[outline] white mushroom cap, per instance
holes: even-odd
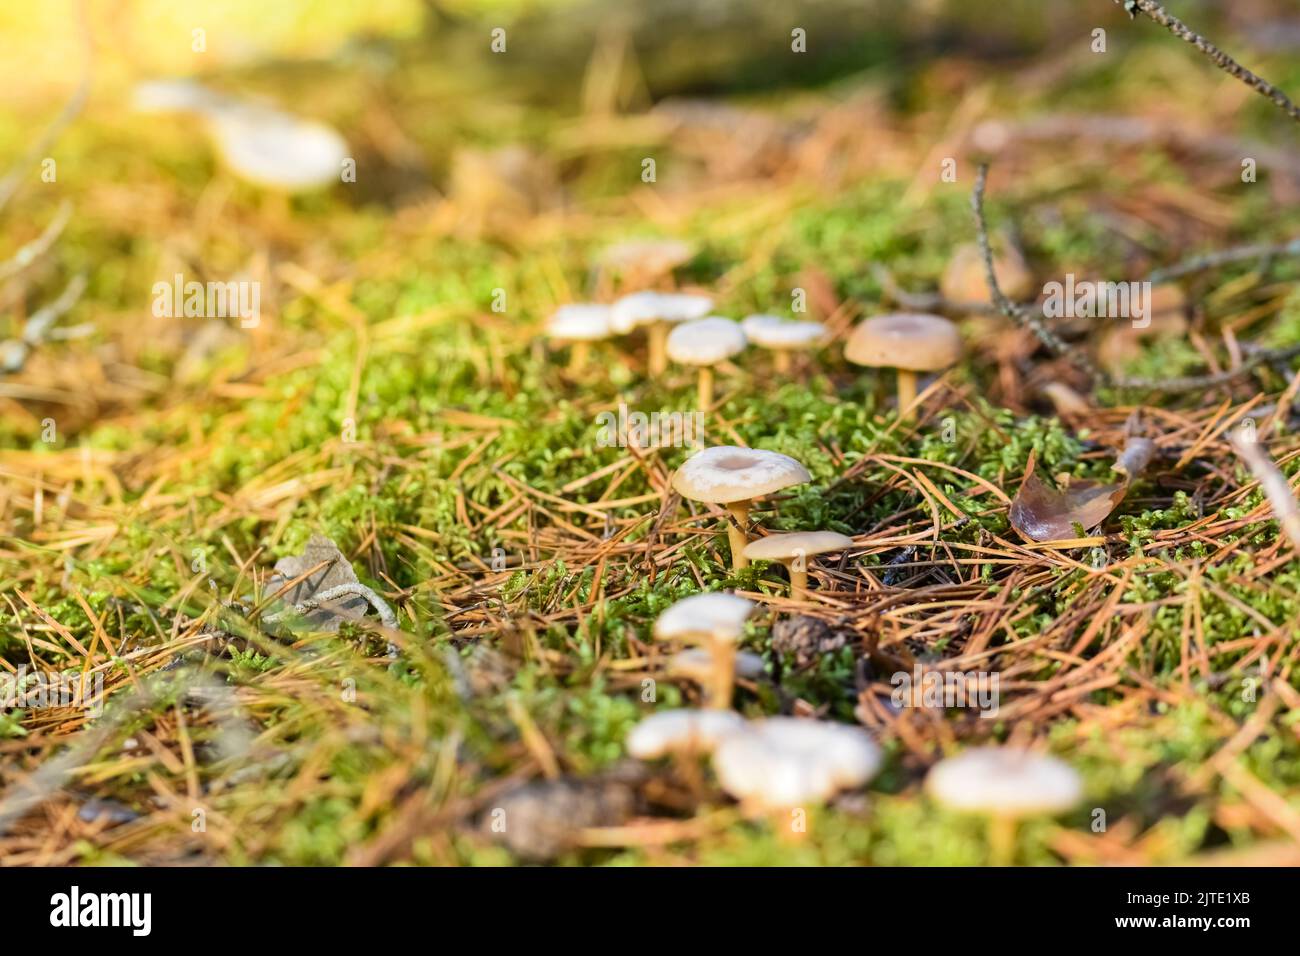
[[[925,783],[926,790],[938,802],[954,810],[1008,817],[1055,814],[1070,809],[1082,798],[1082,781],[1078,773],[1066,763],[1053,757],[1011,747],[980,747],[940,761],[930,770]]]
[[[166,79],[141,83],[134,89],[133,106],[143,112],[183,112],[199,114],[206,120],[208,133],[223,161],[236,175],[260,187],[287,192],[308,191],[340,181],[349,148],[342,136],[328,125],[298,117],[262,103],[239,101],[187,79]]]
[[[222,97],[193,80],[176,78],[147,81],[138,84],[133,91],[133,108],[142,112],[198,112],[213,107],[222,101]]]
[[[842,551],[852,546],[854,541],[849,537],[835,532],[822,531],[818,532],[797,532],[772,534],[752,541],[744,548],[744,556],[753,560],[785,560],[801,556],[810,556],[828,552]]]
[[[607,338],[610,334],[610,306],[598,304],[567,304],[559,307],[550,317],[546,326],[546,335],[550,338],[559,341],[591,341]]]
[[[690,457],[674,474],[671,487],[688,499],[708,503],[723,504],[747,500],[811,480],[808,470],[796,460],[780,453],[736,446],[714,446],[700,451]]]
[[[675,327],[667,338],[667,353],[670,359],[681,364],[704,366],[718,363],[737,354],[747,346],[746,338],[739,324],[730,319],[714,316],[683,323]]]
[[[755,602],[726,592],[707,592],[688,597],[675,603],[659,616],[654,627],[654,636],[659,639],[710,637],[717,639],[736,641],[742,635],[745,622],[756,608]]]
[[[743,718],[731,711],[677,709],[658,712],[641,721],[630,733],[626,742],[626,749],[631,756],[644,760],[655,759],[674,751],[681,752],[706,753],[711,751],[728,735],[743,731],[745,724]]]
[[[669,674],[685,677],[698,683],[705,683],[712,677],[713,667],[713,655],[708,648],[691,648],[675,654],[668,661]],[[764,661],[759,655],[746,651],[740,651],[735,655],[734,672],[736,676],[744,679],[753,680],[762,676],[764,672]]]
[[[742,320],[741,325],[747,339],[763,347],[779,350],[792,350],[812,348],[825,338],[826,331],[825,326],[816,321],[794,321],[771,315],[751,315]]]
[[[639,326],[657,321],[677,323],[694,320],[707,316],[713,305],[712,297],[683,293],[663,293],[651,291],[641,291],[624,296],[612,305],[611,328],[619,334],[626,333]]]
[[[339,181],[349,152],[346,141],[332,127],[263,106],[233,103],[220,105],[206,112],[214,142],[225,163],[238,175],[262,187],[290,192],[314,189]]]
[[[864,785],[878,771],[881,761],[880,749],[861,728],[828,722],[779,717],[753,722],[745,732],[728,736],[717,746],[712,765],[724,789],[737,799],[767,808],[786,808],[827,799],[837,791]]]

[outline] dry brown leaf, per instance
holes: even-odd
[[[1155,442],[1138,434],[1143,428],[1140,413],[1134,410],[1125,424],[1125,445],[1111,468],[1123,477],[1119,483],[1104,483],[1088,480],[1075,480],[1058,489],[1035,474],[1036,456],[1031,452],[1022,484],[1010,506],[1009,516],[1012,526],[1023,536],[1032,541],[1048,541],[1079,537],[1078,526],[1085,532],[1099,525],[1122,501],[1129,487],[1151,462],[1156,452]]]
[[[1023,536],[1034,541],[1047,541],[1077,537],[1076,524],[1087,530],[1100,524],[1121,503],[1129,482],[1106,484],[1088,480],[1077,480],[1062,488],[1053,487],[1036,474],[1036,457],[1031,453],[1024,479],[1009,509],[1011,525]]]

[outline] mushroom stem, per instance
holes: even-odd
[[[988,831],[991,865],[1003,867],[1014,865],[1016,822],[1014,817],[998,814],[990,817]]]
[[[647,329],[648,355],[647,368],[649,376],[660,376],[666,372],[668,365],[668,359],[666,345],[671,326],[666,322],[654,322],[649,325]]]
[[[704,779],[702,774],[698,755],[694,751],[685,753],[675,750],[672,754],[672,762],[678,774],[686,784],[693,798],[701,802],[705,793]]]
[[[788,846],[798,846],[807,841],[807,829],[796,829],[794,825],[794,811],[801,808],[787,807],[789,808],[775,808],[769,811],[769,817],[772,827],[779,842]]]
[[[709,709],[722,710],[730,709],[734,690],[734,678],[736,662],[736,646],[735,642],[715,637],[710,640],[712,663],[712,678],[708,704]]]
[[[897,380],[898,414],[900,420],[909,420],[911,416],[911,406],[915,402],[917,394],[917,376],[914,371],[903,369],[897,369]]]
[[[782,375],[788,375],[792,368],[792,361],[791,352],[786,349],[776,349],[774,356],[774,361],[775,371]]]
[[[578,373],[584,369],[589,359],[590,351],[590,343],[586,341],[577,341],[571,344],[569,363],[567,369],[570,374]]]
[[[807,595],[808,573],[806,569],[797,569],[793,560],[785,563],[789,573],[790,585],[790,597],[796,599],[802,599]]]
[[[714,398],[714,376],[712,366],[701,366],[699,370],[698,385],[697,412],[706,412],[711,408]]]
[[[263,194],[261,202],[261,211],[269,216],[272,220],[283,222],[293,218],[291,201],[287,193],[276,190]]]
[[[750,506],[750,502],[746,500],[731,503],[726,506],[734,521],[727,521],[727,528],[732,559],[732,566],[734,570],[740,570],[749,566],[750,562],[743,552],[750,540],[745,529],[747,525]]]

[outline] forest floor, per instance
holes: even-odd
[[[1300,471],[1296,362],[1264,363],[1225,386],[1183,391],[1101,388],[993,310],[962,316],[967,358],[931,383],[912,422],[895,415],[891,375],[846,365],[839,346],[854,322],[935,289],[954,252],[976,240],[970,205],[977,159],[992,159],[987,208],[995,243],[1021,248],[1039,284],[1067,275],[1134,281],[1200,252],[1297,235],[1300,165],[1262,141],[1285,120],[1177,42],[1157,35],[1134,56],[1081,56],[996,69],[955,56],[914,69],[905,93],[877,75],[794,94],[692,102],[627,113],[595,83],[578,115],[464,101],[457,116],[431,116],[419,100],[439,81],[431,67],[408,64],[401,88],[355,97],[355,83],[245,83],[344,130],[361,147],[357,183],[280,204],[229,178],[186,124],[126,115],[98,98],[63,134],[57,189],[28,188],[5,212],[12,249],[36,237],[66,199],[74,211],[60,242],[23,275],[22,295],[52,297],[79,271],[89,285],[63,325],[93,324],[89,335],[45,342],[0,388],[0,666],[103,679],[103,715],[72,706],[0,710],[0,861],[8,864],[107,863],[753,863],[983,864],[988,858],[982,823],[938,809],[920,790],[927,768],[964,745],[997,739],[1045,748],[1081,771],[1087,799],[1070,814],[1021,827],[1016,859],[1026,863],[1300,862],[1300,563],[1227,431],[1248,417],[1285,474]],[[853,536],[851,551],[814,569],[810,597],[791,602],[776,564],[732,572],[716,510],[680,501],[668,481],[691,449],[602,447],[596,417],[604,411],[690,409],[696,388],[689,369],[650,380],[639,336],[604,342],[579,374],[540,333],[557,304],[616,296],[630,287],[596,261],[612,243],[648,235],[687,239],[694,253],[664,284],[713,294],[718,314],[790,313],[796,289],[833,341],[778,375],[767,352],[752,348],[718,374],[718,404],[706,412],[707,442],[773,449],[805,463],[813,480],[771,499],[757,516],[768,530],[829,529]],[[762,602],[743,645],[765,659],[764,676],[740,682],[740,712],[812,715],[865,725],[886,749],[885,769],[866,791],[814,810],[801,841],[743,814],[709,779],[627,759],[622,741],[642,715],[699,701],[696,685],[668,674],[650,625],[677,598],[727,588]],[[1157,381],[1233,368],[1252,348],[1300,341],[1299,261],[1280,257],[1194,271],[1176,280],[1188,304],[1182,324],[1139,341],[1098,320],[1058,323],[1072,351]],[[1158,455],[1101,528],[1046,547],[1020,538],[1007,515],[1032,453],[1044,474],[1104,479],[1135,413]],[[325,536],[398,616],[393,629],[369,615],[327,632],[260,620],[276,592],[272,566]],[[152,315],[150,289],[176,274],[260,282],[260,323]],[[891,672],[919,667],[1000,675],[999,713],[890,706]],[[839,637],[821,648],[772,642],[773,623],[794,613],[820,619]],[[477,123],[511,148],[452,148]],[[402,178],[428,154],[441,190]],[[493,809],[522,809],[509,836],[492,832]]]

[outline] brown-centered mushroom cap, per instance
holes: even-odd
[[[955,364],[962,355],[961,338],[954,324],[941,316],[916,313],[896,313],[874,317],[859,324],[850,335],[844,350],[845,358],[855,364],[871,367],[893,368],[919,372],[939,371]]]
[[[704,503],[721,504],[747,500],[811,480],[809,471],[796,460],[780,453],[736,446],[716,446],[700,450],[683,464],[672,478],[672,488],[688,499]]]
[[[836,532],[819,531],[772,534],[748,543],[744,551],[745,557],[754,560],[787,560],[801,556],[811,556],[824,553],[845,550],[853,545],[852,539]]]

